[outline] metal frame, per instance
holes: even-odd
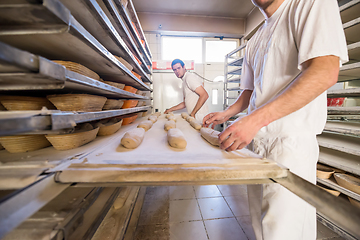
[[[36,133],[42,131],[49,130],[54,131],[69,128],[73,128],[76,124],[86,122],[107,118],[121,116],[125,117],[130,114],[141,112],[149,110],[152,106],[145,106],[141,107],[137,107],[125,109],[113,110],[94,112],[83,112],[79,113],[69,112],[62,112],[57,110],[51,111],[14,111],[2,113],[0,117],[0,136],[13,135],[23,133]]]
[[[0,30],[0,41],[10,44],[18,48],[23,49],[50,59],[56,59],[69,60],[80,63],[98,73],[103,79],[118,82],[128,81],[133,87],[143,86],[143,88],[148,89],[148,87],[120,62],[94,37],[82,26],[58,0],[45,0],[40,4],[18,5],[24,7],[21,12],[19,7],[14,6],[14,14],[25,12],[34,23],[32,27],[21,25],[16,28],[12,25],[8,26],[4,25],[11,30]],[[35,23],[38,14],[49,16],[46,22]],[[9,10],[9,8],[3,9],[0,4],[0,8],[1,14]],[[59,29],[47,29],[50,24],[54,25]],[[22,18],[17,16],[13,16],[15,22]],[[38,10],[32,12],[32,7]],[[83,54],[76,54],[81,50]]]

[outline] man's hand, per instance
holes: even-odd
[[[166,109],[164,112],[164,114],[166,114],[172,111],[168,110],[170,109]]]
[[[249,144],[255,136],[262,126],[256,121],[252,115],[250,115],[240,118],[240,117],[231,125],[224,130],[219,136],[220,148],[228,151],[232,151],[243,148]]]
[[[210,127],[208,126],[212,125],[211,128],[214,128],[218,124],[219,124],[223,123],[229,119],[229,118],[225,113],[224,111],[220,112],[214,112],[209,114],[204,117],[203,122],[203,126],[206,127]]]

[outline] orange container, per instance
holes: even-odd
[[[123,90],[133,93],[136,93],[137,91],[137,89],[133,87],[129,86],[125,86]]]
[[[138,100],[125,100],[123,105],[122,108],[123,109],[131,108],[136,107],[137,103],[138,105]]]
[[[125,118],[124,117],[123,121],[122,125],[127,125],[131,123],[136,120],[136,119],[138,115],[136,115],[131,117]]]
[[[141,80],[141,76],[135,72],[134,71],[130,71],[140,80]]]

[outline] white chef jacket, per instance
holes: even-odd
[[[241,89],[254,90],[250,100],[248,114],[268,102],[288,86],[301,71],[303,62],[316,57],[334,55],[340,57],[340,65],[348,60],[346,41],[340,18],[338,3],[334,0],[285,0],[273,15],[266,19],[264,23],[247,44],[247,48],[243,64],[241,80]],[[326,120],[326,91],[310,103],[297,111],[269,124],[261,130],[276,134],[280,132],[284,134],[301,133],[308,132],[318,134],[322,133]]]
[[[338,5],[336,0],[285,0],[277,10],[270,18],[266,18],[264,25],[258,30],[248,43],[243,64],[241,80],[241,88],[253,90],[249,105],[248,114],[265,104],[284,90],[301,72],[303,62],[316,57],[334,55],[340,57],[340,65],[348,60],[346,43],[340,17]],[[271,123],[258,132],[251,145],[254,152],[266,158],[273,159],[299,176],[313,183],[316,181],[316,163],[318,159],[319,149],[315,135],[321,133],[326,122],[326,91],[301,109]],[[255,235],[258,240],[316,240],[316,209],[278,184],[264,184],[260,185],[248,186],[249,206]]]
[[[195,93],[195,89],[199,87],[200,86],[204,87],[203,85],[203,81],[200,77],[193,73],[187,72],[186,72],[182,78],[183,82],[182,84],[183,90],[184,99],[186,108],[187,108],[188,114],[192,114],[191,113],[195,106],[199,98],[199,96]],[[209,112],[207,102],[207,100],[195,115],[195,117],[198,121],[202,122],[203,119]]]

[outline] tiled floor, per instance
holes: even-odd
[[[148,187],[138,225],[135,239],[138,240],[197,240],[236,240],[256,240],[252,229],[248,206],[247,189],[246,185],[210,185],[208,186],[181,186],[159,187]],[[342,240],[339,236],[331,231],[321,224],[318,224],[318,235],[317,239],[325,240],[329,239],[334,240]]]

